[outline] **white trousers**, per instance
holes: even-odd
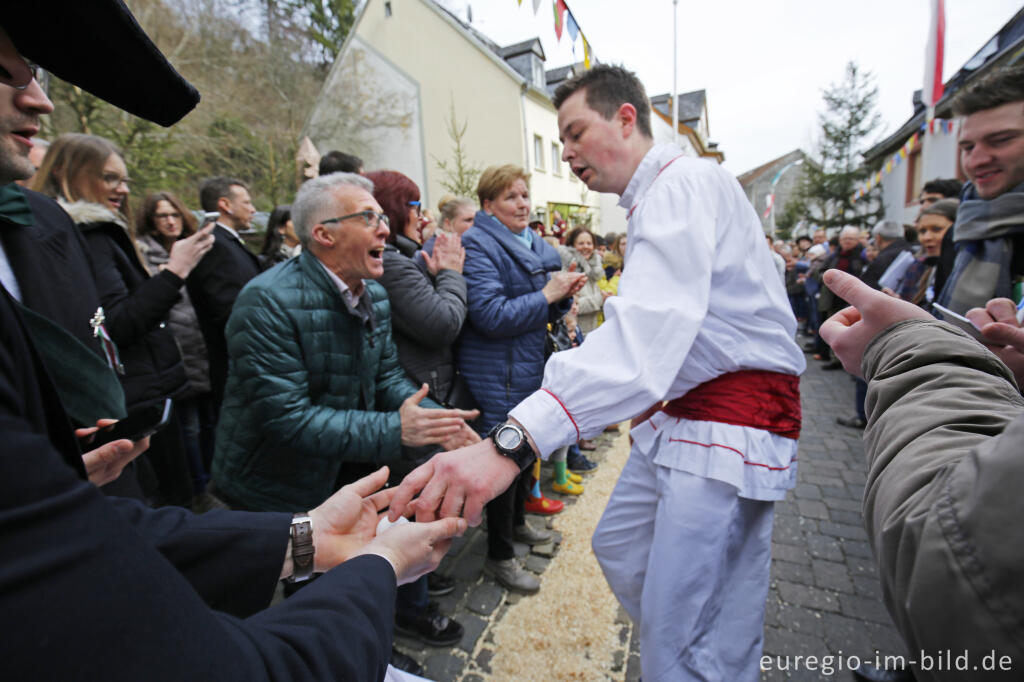
[[[759,679],[759,661],[762,649],[764,606],[769,587],[770,549],[774,503],[740,498],[734,486],[655,464],[648,457],[633,450],[592,539],[593,550],[615,595],[639,628],[642,675],[645,682],[691,680],[751,682]]]

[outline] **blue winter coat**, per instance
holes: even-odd
[[[456,361],[482,411],[478,424],[482,434],[506,418],[509,411],[541,386],[545,360],[545,337],[547,324],[560,318],[571,306],[571,298],[549,305],[541,292],[552,272],[562,269],[558,253],[534,232],[531,249],[494,217],[480,210],[476,215],[474,226],[463,234],[461,241],[467,253],[463,273],[467,284],[468,300],[468,317],[456,346]]]

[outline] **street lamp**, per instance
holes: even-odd
[[[803,163],[804,159],[799,159],[784,166],[774,177],[771,183],[771,192],[769,197],[770,205],[770,215],[771,235],[774,240],[776,230],[775,217],[775,195],[776,187],[782,176],[790,169]]]

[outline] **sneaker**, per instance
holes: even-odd
[[[450,646],[456,644],[462,639],[464,632],[463,625],[441,613],[436,602],[429,602],[427,608],[421,613],[415,616],[405,616],[396,613],[395,622],[395,632],[407,637],[412,638],[431,646]]]
[[[584,455],[581,454],[575,457],[570,455],[567,459],[567,468],[572,472],[580,474],[588,473],[596,469],[598,465],[590,460]]]
[[[540,590],[540,582],[536,577],[523,569],[514,558],[500,561],[486,559],[484,566],[484,573],[492,577],[503,586],[510,590],[527,594],[534,594]]]
[[[551,533],[545,530],[537,530],[526,522],[525,524],[514,527],[514,539],[532,546],[550,542],[552,538]]]
[[[436,572],[428,573],[427,579],[428,581],[428,594],[431,596],[441,596],[446,595],[454,591],[455,587],[455,582],[454,578]]]
[[[398,650],[393,647],[390,659],[390,665],[399,670],[415,675],[422,676],[426,670],[412,657]]]
[[[582,483],[583,478],[578,474],[574,473],[570,471],[567,471],[567,479],[572,482],[577,484]]]
[[[564,508],[564,503],[560,501],[550,499],[542,496],[540,497],[531,497],[527,498],[524,504],[524,510],[528,513],[551,515],[561,512]]]
[[[574,495],[580,495],[585,491],[583,486],[568,479],[568,476],[566,481],[563,485],[557,482],[553,482],[552,489],[559,494]]]

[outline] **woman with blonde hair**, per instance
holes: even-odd
[[[474,224],[463,236],[466,257],[463,272],[467,284],[468,314],[456,350],[456,362],[480,408],[479,431],[482,436],[501,423],[516,404],[541,386],[545,361],[545,343],[548,324],[561,318],[570,309],[572,296],[584,284],[585,274],[562,272],[559,254],[530,228],[529,176],[514,164],[487,168],[478,181],[478,196],[482,210],[476,213]],[[523,472],[507,490],[488,504],[488,552],[485,570],[508,589],[531,594],[539,590],[539,582],[517,562],[513,550],[513,540],[535,545],[550,541],[550,533],[526,525],[524,510],[530,483],[529,472]],[[539,497],[537,512],[550,514],[560,509],[562,503]]]
[[[178,300],[186,277],[212,245],[210,227],[173,244],[166,267],[151,278],[135,246],[133,231],[125,215],[130,191],[125,162],[115,144],[101,137],[82,134],[66,134],[58,137],[48,149],[32,187],[53,197],[73,219],[84,238],[100,294],[108,333],[117,347],[122,368],[119,377],[124,388],[126,408],[131,413],[159,406],[167,398],[177,398],[187,390],[187,380],[177,344],[165,325],[171,309]],[[190,505],[193,491],[176,417],[173,423],[152,437],[149,450],[143,456],[152,466],[157,478],[155,487],[142,480],[144,492],[158,503]]]

